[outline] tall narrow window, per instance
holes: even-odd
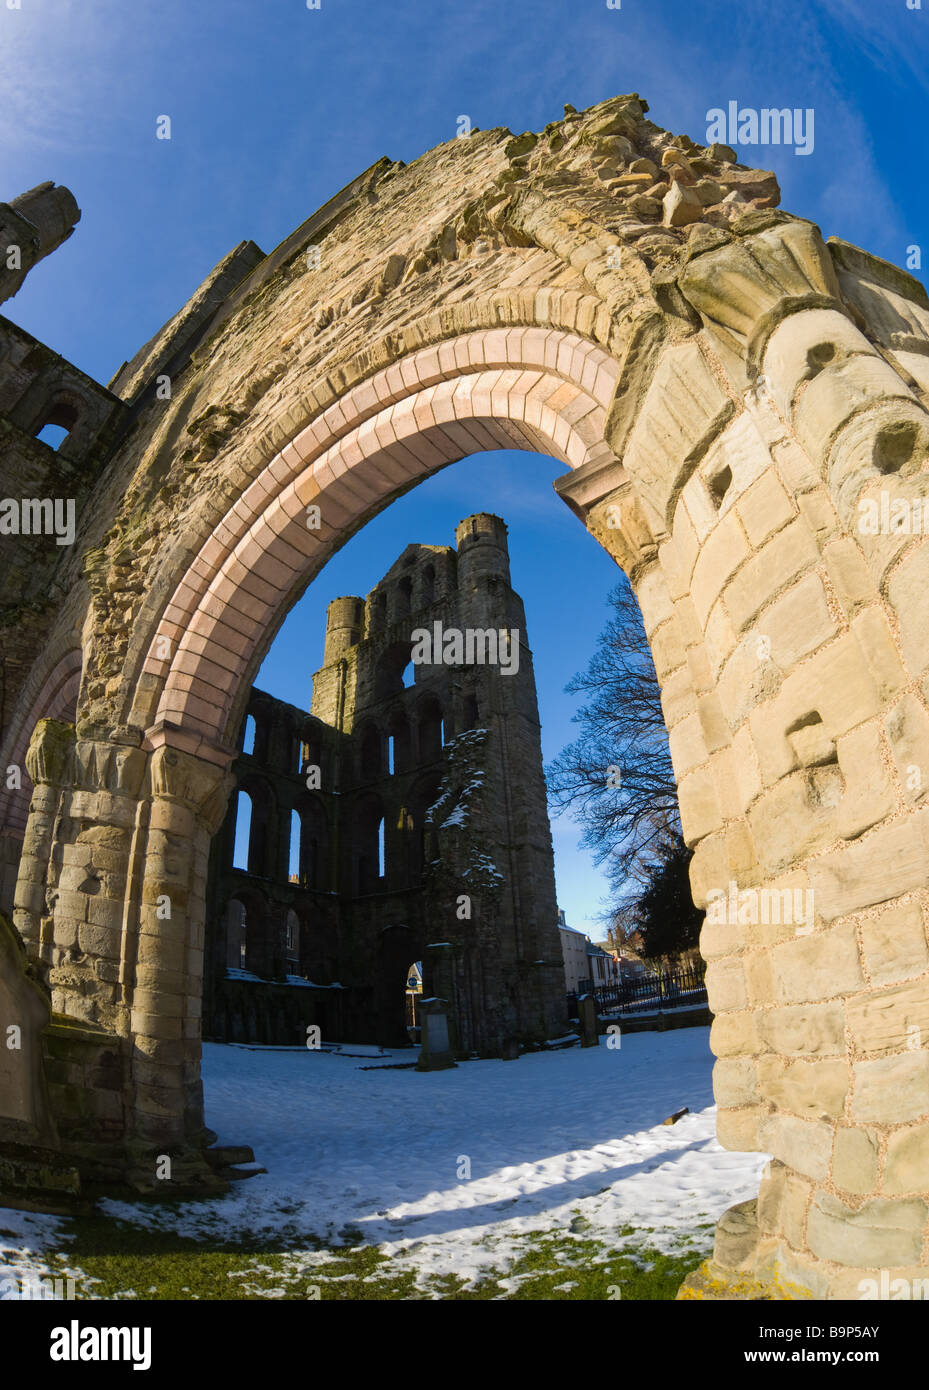
[[[249,849],[251,834],[252,804],[251,799],[247,792],[240,790],[237,795],[233,867],[247,871],[249,867]]]
[[[379,821],[377,834],[378,840],[378,876],[381,880],[386,877],[386,844],[385,821],[382,816]]]
[[[301,867],[301,819],[297,810],[292,810],[291,817],[288,878],[291,883],[299,883]]]
[[[388,774],[393,775],[395,771],[395,738],[392,733],[388,740]]]
[[[242,750],[244,754],[253,756],[254,752],[256,733],[256,721],[252,715],[248,715],[246,719],[243,746]]]

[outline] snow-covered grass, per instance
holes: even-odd
[[[617,1297],[590,1293],[590,1272],[600,1270],[599,1286],[665,1261],[671,1283],[710,1248],[714,1221],[729,1206],[756,1193],[764,1156],[725,1153],[715,1141],[708,1029],[695,1028],[624,1036],[621,1047],[529,1054],[514,1062],[474,1061],[445,1072],[423,1073],[395,1066],[416,1058],[409,1050],[383,1057],[390,1068],[327,1052],[251,1050],[210,1044],[203,1049],[207,1121],[224,1144],[248,1143],[269,1173],[236,1185],[228,1196],[206,1202],[152,1205],[107,1201],[94,1224],[98,1254],[108,1247],[101,1228],[108,1227],[126,1264],[95,1264],[86,1254],[88,1225],[0,1211],[0,1265],[40,1270],[44,1252],[67,1251],[66,1260],[101,1279],[101,1293],[145,1297],[165,1279],[158,1258],[173,1253],[187,1272],[178,1297],[208,1296],[307,1297],[307,1287],[351,1297]],[[200,1279],[194,1271],[198,1252],[220,1262]],[[662,1121],[684,1105],[692,1111],[672,1127]]]

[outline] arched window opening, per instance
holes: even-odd
[[[400,579],[397,587],[396,608],[396,615],[399,620],[410,615],[412,604],[412,578],[407,575]]]
[[[406,978],[405,1000],[406,1004],[406,1026],[412,1040],[415,1041],[419,1026],[417,1012],[417,1005],[423,994],[422,962],[412,962],[407,969]]]
[[[274,798],[271,788],[264,780],[250,775],[237,792],[233,858],[233,867],[257,876],[266,877],[277,872],[269,855],[269,846],[277,821]]]
[[[249,871],[249,867],[252,820],[252,799],[246,791],[240,789],[237,794],[233,868]]]
[[[415,683],[415,666],[411,659],[403,669],[401,678],[403,689],[410,689]]]
[[[394,644],[384,651],[379,659],[375,676],[375,699],[379,701],[388,699],[398,694],[407,686],[413,682],[413,672],[411,668],[407,678],[407,668],[411,667],[412,641]]]
[[[290,839],[289,850],[289,866],[288,875],[290,883],[301,883],[301,856],[302,822],[298,812],[295,808],[291,813]]]
[[[394,734],[390,734],[388,740],[388,774],[393,776],[396,770],[395,763],[395,746],[396,742]]]
[[[255,714],[247,715],[245,741],[242,751],[248,753],[258,761],[267,764],[270,760],[270,722],[267,711],[260,710]],[[253,732],[249,732],[249,721]]]
[[[382,881],[386,876],[386,829],[383,815],[379,821],[377,831],[378,876]]]
[[[68,437],[70,431],[62,426],[46,423],[35,436],[36,439],[57,451]]]
[[[41,424],[35,431],[34,437],[57,451],[68,437],[78,420],[78,413],[75,407],[66,403],[59,403],[48,410]]]

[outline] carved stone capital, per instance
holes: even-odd
[[[104,791],[120,796],[137,797],[142,786],[147,760],[147,753],[141,749],[110,741],[79,739],[75,745],[74,768],[74,785],[77,790]]]
[[[691,259],[681,274],[679,284],[686,297],[707,321],[718,324],[747,341],[749,364],[758,365],[771,332],[784,317],[801,309],[829,307],[846,313],[831,255],[817,227],[806,220],[778,220],[776,224]]]
[[[188,752],[164,744],[152,751],[150,762],[150,778],[153,797],[171,800],[182,804],[195,812],[210,834],[214,834],[222,822],[229,797],[235,784],[235,776],[220,766]]]
[[[633,483],[629,481],[592,507],[587,518],[588,529],[615,560],[634,584],[643,569],[655,563],[658,557],[658,542],[655,531],[661,529],[661,520],[638,494]]]
[[[69,779],[72,769],[72,755],[75,745],[75,726],[55,719],[40,719],[35,727],[26,755],[26,768],[31,779],[37,785],[63,786]]]

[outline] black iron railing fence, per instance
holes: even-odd
[[[579,991],[595,995],[599,1012],[634,1013],[706,1004],[707,994],[704,979],[705,967],[701,964],[625,979],[612,986],[598,987]],[[576,1004],[578,994],[568,995],[569,1004]]]

